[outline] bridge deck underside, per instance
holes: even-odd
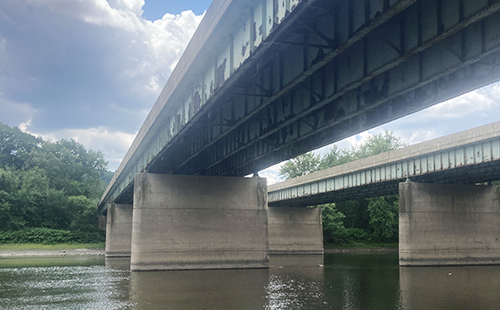
[[[242,176],[258,171],[271,165],[430,106],[500,79],[500,2],[496,0],[467,1],[463,0],[343,1],[305,1],[284,20],[224,84],[220,85],[211,98],[197,113],[151,160],[145,169],[152,173]],[[121,185],[122,191],[111,194],[120,204],[132,201],[132,187],[130,183]]]

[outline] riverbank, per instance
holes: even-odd
[[[359,243],[353,242],[342,246],[338,246],[324,245],[324,252],[327,253],[385,253],[389,254],[392,253],[399,253],[399,243]]]
[[[370,253],[384,253],[388,254],[393,253],[398,253],[400,249],[393,247],[372,247],[368,248],[352,247],[330,248],[326,247],[324,249],[324,253],[351,253],[355,254]]]
[[[60,244],[54,245],[32,244],[6,244],[0,245],[0,258],[15,257],[38,257],[61,256],[96,256],[105,255],[104,244],[99,243],[97,244]]]
[[[68,249],[66,250],[0,250],[0,258],[26,257],[39,257],[62,256],[100,256],[105,254],[104,249]]]

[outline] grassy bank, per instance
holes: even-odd
[[[106,243],[84,243],[80,244],[76,243],[68,244],[43,244],[27,243],[25,244],[0,244],[0,251],[11,250],[55,250],[78,249],[104,249]]]

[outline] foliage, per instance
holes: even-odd
[[[343,150],[338,149],[337,145],[334,145],[326,155],[322,158],[321,158],[319,166],[319,170],[321,170],[344,164],[349,162],[355,160],[356,156],[354,153],[355,149],[347,150],[341,149]]]
[[[350,201],[340,202],[334,204],[321,205],[323,218],[324,240],[328,243],[336,245],[355,242],[395,242],[398,238],[398,196],[387,196]],[[284,179],[289,179],[307,174],[316,171],[329,168],[399,148],[408,145],[402,139],[395,137],[391,131],[386,130],[378,135],[371,135],[364,144],[353,147],[349,150],[339,150],[336,145],[325,155],[321,157],[310,152],[288,161],[280,168],[280,176]]]
[[[383,197],[379,197],[371,198],[367,209],[370,215],[370,225],[373,230],[373,235],[378,242],[393,242],[397,240],[398,234],[398,227],[399,219],[398,215],[399,211],[398,199],[397,196],[387,196]]]
[[[377,135],[372,135],[368,137],[367,142],[360,146],[358,150],[355,153],[356,159],[364,158],[386,152],[396,149],[408,146],[408,143],[404,142],[401,138],[395,137],[392,132],[385,129],[384,132]]]
[[[12,128],[0,122],[0,167],[12,166],[18,169],[22,168],[29,152],[34,149],[41,147],[42,139],[23,132],[16,127]]]
[[[305,175],[318,170],[320,165],[320,157],[311,152],[309,152],[292,159],[286,162],[280,169],[280,175],[284,177],[285,179],[289,179]]]
[[[105,231],[99,231],[87,232],[77,231],[61,230],[46,228],[29,228],[15,231],[0,231],[0,244],[23,244],[27,243],[42,244],[56,244],[65,243],[69,244],[78,243],[100,243],[105,242]]]
[[[100,179],[111,180],[112,173],[106,170],[107,164],[101,151],[86,150],[83,145],[73,140],[62,140],[54,142],[46,141],[21,131],[16,127],[12,128],[0,122],[0,231],[11,231],[20,230],[26,232],[25,228],[40,228],[61,230],[92,231],[97,230],[97,214],[96,205],[107,184]],[[62,236],[57,235],[44,235],[54,240]]]
[[[322,213],[323,235],[325,242],[331,243],[338,244],[345,242],[346,238],[346,230],[343,224],[343,220],[345,216],[340,212],[337,211],[335,204],[326,204],[318,206],[322,209]]]

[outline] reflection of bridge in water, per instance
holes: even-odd
[[[313,0],[215,0],[212,4],[99,203],[99,212],[108,216],[108,255],[131,255],[131,269],[250,268],[268,266],[267,204],[265,183],[262,179],[225,178],[246,175],[284,160],[416,111],[500,79],[500,2],[496,0],[473,1],[463,0],[355,0],[351,1]],[[308,253],[322,251],[316,247],[304,249]],[[280,223],[284,235],[290,224]]]

